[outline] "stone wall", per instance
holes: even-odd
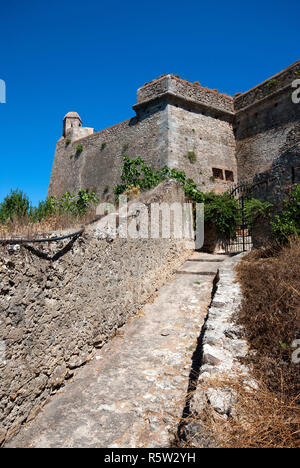
[[[80,139],[67,144],[65,138],[61,138],[57,144],[49,187],[48,196],[53,195],[60,196],[67,191],[76,192],[81,188],[96,189],[97,194],[101,199],[112,198],[113,187],[121,181],[120,177],[123,164],[123,155],[126,154],[132,158],[141,157],[154,168],[158,168],[167,164],[167,138],[166,105],[162,103],[149,106],[145,111],[140,113],[138,117],[131,119],[95,133],[85,138]],[[82,151],[77,150],[77,146],[82,146]]]
[[[233,98],[228,95],[220,93],[216,90],[210,90],[212,89],[202,87],[199,83],[192,83],[181,79],[173,75],[166,75],[149,83],[138,89],[137,96],[137,102],[138,104],[162,97],[166,93],[180,98],[187,102],[191,102],[230,114],[234,113],[233,104]]]
[[[213,114],[203,110],[191,110],[184,106],[178,106],[170,104],[168,108],[169,134],[169,150],[168,163],[170,167],[184,170],[188,177],[192,178],[198,185],[199,189],[204,192],[213,191],[220,193],[228,189],[233,183],[237,181],[237,170],[235,154],[235,142],[231,123],[228,119],[217,117]],[[214,178],[213,168],[222,169],[223,179]],[[233,180],[226,180],[226,175],[225,171],[230,171],[233,176]],[[193,154],[195,161],[189,159],[189,153]]]
[[[81,237],[70,242],[66,240],[53,244],[36,244],[29,246],[1,247],[0,258],[0,343],[5,345],[5,357],[2,350],[0,365],[0,444],[14,435],[21,425],[35,416],[50,395],[70,377],[76,368],[91,358],[95,346],[102,346],[126,321],[140,310],[143,305],[190,254],[185,242],[168,239],[112,239],[104,234],[96,223]],[[142,197],[142,202],[184,202],[184,195],[179,184],[174,181],[167,181]]]
[[[300,72],[300,61],[249,91],[235,98],[234,105],[236,114],[234,124],[234,129],[236,141],[236,154],[239,180],[250,180],[257,174],[270,170],[280,157],[296,144],[299,140],[299,133],[300,105],[293,103],[291,95],[293,90],[291,85]],[[294,133],[298,134],[296,138]]]

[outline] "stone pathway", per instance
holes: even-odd
[[[73,379],[55,395],[51,399],[34,421],[23,427],[19,434],[6,447],[102,447],[109,448],[168,447],[183,411],[191,371],[192,359],[211,298],[213,282],[220,264],[225,256],[193,253],[189,260],[181,267],[170,282],[160,289],[154,301],[146,305],[144,310],[118,331],[118,335],[97,352],[93,360],[77,371]]]

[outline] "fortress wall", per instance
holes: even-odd
[[[235,99],[234,104],[236,114],[234,127],[236,142],[236,154],[238,169],[238,176],[240,180],[251,179],[257,174],[268,171],[275,165],[277,160],[297,143],[299,138],[300,104],[293,104],[291,95],[293,90],[290,84],[300,75],[300,62],[297,63]]]
[[[72,242],[67,240],[52,244],[35,244],[34,248],[23,246],[15,250],[2,246],[0,258],[0,345],[5,344],[6,352],[0,347],[0,444],[14,435],[23,423],[35,417],[47,399],[52,394],[74,373],[74,369],[84,363],[92,357],[95,347],[100,347],[115,334],[117,329],[137,313],[155,292],[185,260],[191,254],[184,240],[162,239],[107,239],[96,224],[82,237]],[[184,202],[184,194],[178,182],[167,181],[143,196],[143,203]],[[62,254],[58,260],[50,260],[57,253]]]
[[[215,113],[204,110],[196,109],[192,110],[185,107],[173,105],[168,105],[169,123],[169,166],[184,170],[188,177],[193,178],[198,185],[198,188],[204,192],[213,191],[220,193],[228,189],[233,182],[225,180],[225,170],[232,171],[235,183],[237,179],[237,169],[235,155],[235,143],[232,126],[230,119],[215,115]],[[213,179],[213,173],[212,168],[218,168],[223,170],[224,180]],[[187,154],[190,151],[194,151],[197,160],[194,163],[189,161]]]
[[[166,75],[149,83],[138,89],[137,96],[137,103],[146,102],[161,96],[166,93],[175,95],[185,100],[204,105],[230,113],[233,113],[233,97],[220,93],[216,90],[212,90],[203,87],[198,84],[189,82],[181,79],[173,75]]]
[[[48,194],[60,196],[67,191],[75,192],[80,188],[95,188],[99,197],[112,198],[112,190],[115,185],[121,182],[120,176],[123,163],[123,155],[125,154],[132,158],[140,156],[155,169],[167,164],[168,139],[166,103],[155,103],[139,113],[139,116],[93,134],[87,137],[73,142],[66,146],[66,139],[58,140],[52,171]],[[80,154],[76,153],[77,145],[82,145],[83,150]],[[109,187],[107,195],[107,187]]]

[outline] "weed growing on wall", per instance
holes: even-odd
[[[197,158],[197,157],[194,151],[188,151],[185,155],[186,158],[189,159],[190,163],[194,164],[196,162]]]

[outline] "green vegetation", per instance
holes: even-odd
[[[71,143],[71,139],[67,138],[65,141],[65,145],[67,146]]]
[[[103,142],[101,145],[101,151],[104,150],[107,145],[106,142]]]
[[[76,153],[79,154],[83,151],[83,146],[81,145],[77,145],[76,149]]]
[[[123,156],[124,164],[122,169],[121,178],[123,183],[114,187],[114,193],[117,199],[122,194],[133,187],[139,187],[141,191],[149,190],[163,181],[167,179],[174,179],[180,182],[187,197],[192,201],[196,203],[205,203],[205,221],[209,224],[214,224],[219,235],[223,237],[230,237],[235,235],[236,229],[240,221],[240,212],[237,200],[228,193],[220,195],[209,193],[205,194],[197,189],[197,184],[191,179],[187,179],[185,172],[172,169],[166,166],[160,170],[154,171],[139,157],[132,160],[126,156]]]
[[[190,163],[194,164],[196,162],[197,158],[197,157],[194,151],[188,151],[185,155],[186,158],[189,159]]]
[[[274,238],[280,243],[286,243],[289,237],[296,234],[300,236],[300,185],[295,185],[292,189],[289,195],[289,198],[283,202],[283,209],[281,214],[275,216],[275,220],[271,222],[272,232]]]
[[[266,87],[271,88],[275,86],[278,82],[278,80],[276,79],[272,79],[270,80],[266,83]]]
[[[75,217],[79,217],[87,213],[89,209],[99,201],[94,192],[89,192],[89,190],[79,190],[76,195],[69,192],[67,192],[59,199],[53,196],[48,198],[44,201],[40,202],[37,207],[33,207],[28,197],[22,192],[22,191],[18,190],[11,190],[10,194],[4,198],[3,202],[0,205],[0,224],[6,224],[11,223],[17,220],[25,219],[29,222],[39,222],[47,217],[68,213]]]
[[[249,229],[251,230],[253,225],[254,221],[259,218],[270,218],[271,214],[271,209],[273,205],[271,203],[262,201],[257,199],[250,199],[245,202],[245,220]]]
[[[241,221],[239,204],[236,198],[227,193],[219,195],[212,193],[207,193],[205,196],[205,223],[214,224],[218,233],[221,237],[226,239],[235,237],[237,228]]]

